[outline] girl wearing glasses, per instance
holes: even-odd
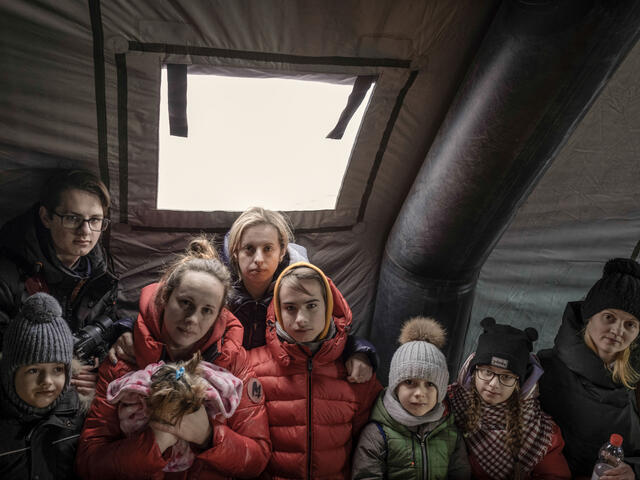
[[[493,318],[486,318],[481,322],[484,332],[480,336],[476,352],[469,357],[459,372],[457,382],[449,386],[448,394],[457,425],[465,437],[473,478],[502,480],[511,479],[553,479],[572,478],[562,451],[564,444],[559,428],[548,415],[541,410],[538,398],[538,380],[543,372],[535,356],[531,354],[533,341],[539,336],[534,328],[528,328],[523,331],[510,326],[497,324]]]

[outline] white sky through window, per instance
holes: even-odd
[[[276,210],[314,210],[334,208],[353,144],[371,93],[371,88],[351,120],[342,140],[325,139],[326,135],[334,128],[353,86],[277,78],[245,78],[205,75],[189,75],[187,93],[188,138],[169,136],[166,69],[162,69],[159,146],[158,209],[201,211],[241,211],[251,206],[259,206]]]

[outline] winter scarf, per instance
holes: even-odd
[[[146,406],[145,398],[149,396],[152,376],[165,362],[149,364],[145,369],[131,372],[111,382],[107,390],[107,401],[112,404],[118,404],[118,414],[120,422],[120,428],[126,436],[140,431],[148,424],[150,416]],[[243,386],[242,381],[223,368],[207,362],[201,361],[202,376],[209,385],[206,392],[205,405],[208,415],[212,418],[219,414],[227,418],[233,415],[241,399]],[[167,472],[177,472],[189,469],[194,460],[195,456],[187,441],[180,439],[172,448],[171,457],[163,470]]]
[[[430,431],[438,425],[445,414],[446,410],[442,402],[438,402],[434,408],[421,417],[414,416],[404,409],[398,399],[394,392],[387,388],[383,399],[384,406],[391,417],[399,423],[411,429],[420,426],[426,425],[426,431]]]

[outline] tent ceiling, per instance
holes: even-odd
[[[161,62],[209,63],[244,68],[290,71],[378,73],[384,88],[377,88],[344,181],[355,186],[341,193],[342,211],[291,214],[301,241],[309,248],[312,260],[325,267],[342,288],[359,320],[370,317],[380,256],[387,233],[499,2],[495,1],[343,1],[311,2],[271,1],[152,1],[24,2],[13,0],[0,4],[0,56],[6,60],[0,83],[0,124],[0,158],[22,160],[2,190],[2,222],[34,200],[37,188],[15,195],[28,176],[34,188],[48,172],[38,170],[40,165],[47,167],[78,165],[107,175],[115,202],[112,217],[124,221],[112,227],[110,243],[123,279],[123,298],[133,304],[138,286],[153,280],[165,255],[182,247],[191,232],[204,228],[219,232],[229,227],[235,215],[222,212],[194,215],[186,220],[169,212],[154,212],[158,79]],[[99,68],[94,69],[94,39],[103,41],[104,83]],[[126,88],[121,87],[126,63]],[[123,118],[123,101],[128,113]],[[123,128],[128,138],[123,143]]]

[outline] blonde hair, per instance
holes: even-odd
[[[196,412],[204,403],[206,397],[207,383],[201,376],[200,362],[202,358],[200,352],[196,352],[189,361],[163,365],[151,376],[150,394],[146,399],[147,408],[150,414],[149,420],[171,425],[175,425],[180,422],[185,415]],[[181,375],[177,373],[181,367],[184,369]]]
[[[231,283],[230,273],[219,258],[218,254],[207,237],[201,236],[192,240],[187,247],[184,253],[172,264],[168,268],[161,279],[159,287],[156,293],[155,302],[159,310],[162,311],[175,288],[180,284],[185,274],[192,271],[206,273],[214,277],[223,285],[224,291],[221,305],[219,312],[225,306]]]
[[[524,429],[524,425],[523,414],[520,403],[520,389],[517,382],[511,396],[507,399],[506,422],[506,426],[507,434],[505,440],[506,446],[513,456],[514,466],[513,479],[518,479],[522,478],[522,470],[519,460],[519,453],[523,443]],[[463,436],[472,433],[480,427],[480,422],[482,414],[482,400],[480,395],[475,386],[475,370],[472,385],[472,395],[471,400],[464,413],[465,420],[463,426]]]
[[[270,225],[275,228],[278,234],[279,245],[282,251],[285,252],[289,243],[294,241],[294,237],[292,227],[288,218],[282,213],[258,207],[251,207],[243,212],[234,222],[229,232],[229,259],[232,267],[237,275],[238,274],[237,255],[239,251],[243,234],[248,228],[260,225]]]
[[[623,384],[627,389],[635,389],[635,385],[640,379],[640,375],[632,366],[630,362],[631,350],[631,344],[624,350],[617,353],[612,367],[611,367],[605,363],[605,367],[612,373],[612,378],[615,382]],[[585,326],[583,330],[583,336],[585,344],[597,355],[598,353],[595,345]]]

